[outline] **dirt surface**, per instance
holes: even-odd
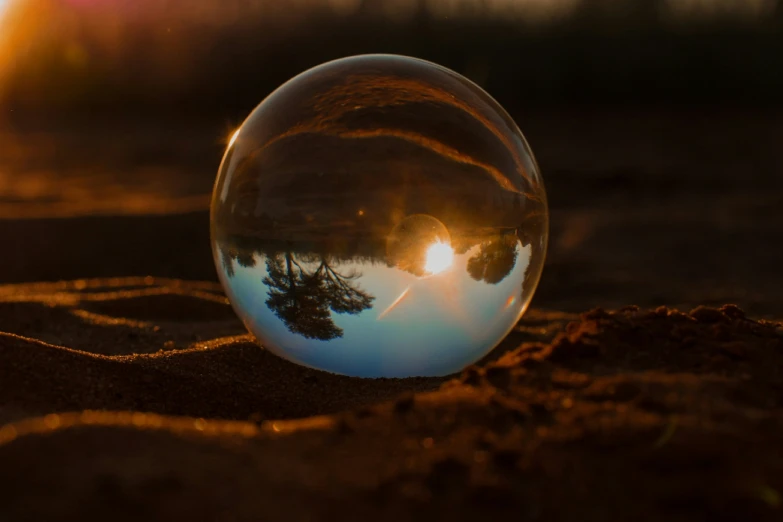
[[[244,331],[216,283],[208,241],[207,200],[218,159],[220,129],[151,133],[126,128],[123,143],[113,142],[111,132],[89,134],[6,130],[0,163],[0,297],[0,520],[368,520],[490,519],[616,521],[638,520],[771,521],[783,518],[783,319],[783,245],[781,118],[773,113],[712,111],[670,114],[617,111],[534,115],[518,119],[537,154],[548,188],[552,221],[549,257],[532,308],[493,355],[461,374],[442,379],[361,380],[296,367],[265,352]]]

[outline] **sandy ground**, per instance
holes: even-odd
[[[783,514],[783,385],[783,270],[783,148],[783,119],[771,112],[695,111],[613,111],[540,114],[517,118],[538,156],[547,185],[552,213],[551,250],[532,309],[490,358],[452,378],[366,381],[300,368],[268,354],[245,333],[216,283],[208,242],[207,200],[219,158],[223,128],[148,130],[143,126],[88,132],[4,130],[0,158],[0,432],[0,520],[262,520],[471,519],[506,516],[524,520],[779,520]]]

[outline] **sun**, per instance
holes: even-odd
[[[442,272],[449,268],[452,265],[454,257],[454,252],[452,248],[449,244],[437,240],[436,242],[429,246],[426,254],[424,270],[429,273],[434,275]]]
[[[240,131],[240,129],[236,129],[238,130],[234,131],[230,138],[228,145],[228,148],[232,147],[236,141],[239,135]],[[1,3],[2,0],[0,0]]]
[[[5,12],[8,10],[9,6],[10,6],[11,0],[0,0],[0,22],[2,22],[4,17]]]
[[[16,0],[0,0],[0,22],[2,22],[4,18],[11,10],[12,5]]]
[[[12,65],[13,60],[9,57],[29,42],[22,39],[29,36],[31,27],[34,23],[30,14],[34,9],[28,7],[30,3],[19,0],[0,0],[0,95],[4,85],[4,81]]]

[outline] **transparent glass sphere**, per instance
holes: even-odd
[[[389,55],[363,55],[328,62],[300,74],[273,92],[254,110],[232,138],[219,169],[211,205],[212,246],[219,277],[236,312],[265,348],[293,362],[331,372],[364,377],[440,376],[456,372],[487,354],[505,337],[526,310],[538,283],[546,252],[548,213],[544,187],[532,152],[512,118],[481,88],[451,70],[419,59]]]

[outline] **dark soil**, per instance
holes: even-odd
[[[783,408],[783,270],[781,118],[771,113],[576,112],[518,117],[540,161],[549,194],[552,221],[550,253],[532,308],[497,350],[478,365],[447,379],[360,380],[305,369],[272,356],[257,345],[234,316],[216,281],[209,248],[206,203],[218,160],[183,166],[164,155],[139,164],[104,156],[65,161],[55,153],[58,133],[3,141],[13,154],[0,155],[0,183],[0,209],[0,353],[0,520],[367,520],[500,519],[556,521],[775,521],[783,519]],[[194,149],[215,139],[207,128],[188,142]],[[110,138],[90,137],[97,150],[111,150]],[[85,180],[80,174],[90,168],[113,173]],[[146,170],[158,161],[162,182]]]

